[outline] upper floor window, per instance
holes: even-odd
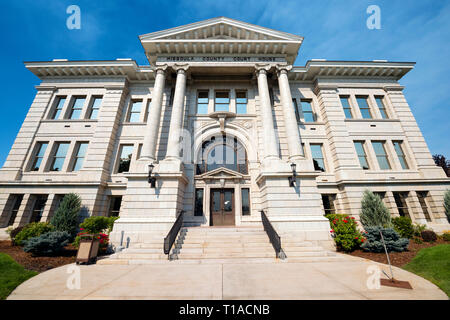
[[[381,141],[377,141],[379,142],[372,142],[372,145],[374,149],[379,166],[381,170],[387,170],[391,169],[391,168],[386,151],[385,146],[385,142]]]
[[[215,92],[215,111],[229,111],[230,98],[229,97],[229,92],[225,91],[217,91],[219,92]]]
[[[55,109],[53,114],[51,118],[52,119],[59,119],[59,118],[61,115],[66,99],[65,95],[60,97],[57,97],[57,101]]]
[[[130,110],[127,121],[130,122],[138,122],[140,121],[140,117],[142,106],[142,100],[133,100],[131,103]]]
[[[316,120],[316,116],[312,109],[311,100],[303,100],[303,99],[299,102],[301,103],[302,111],[305,123],[306,122],[315,122]]]
[[[102,103],[102,97],[94,97],[92,103],[90,110],[89,119],[98,119],[98,115],[101,103]]]
[[[131,161],[133,150],[133,145],[121,145],[120,150],[119,162],[117,172],[119,173],[128,172],[130,168]]]
[[[65,160],[70,143],[62,142],[57,142],[56,145],[55,151],[52,157],[52,163],[51,161],[50,171],[62,171]]]
[[[325,165],[325,161],[322,150],[322,144],[311,144],[310,147],[315,170],[319,170],[323,172],[327,171],[326,170]]]
[[[242,188],[241,191],[242,211],[242,215],[250,215],[250,189],[248,188]]]
[[[31,168],[31,171],[38,171],[41,165],[48,143],[46,142],[38,142],[36,146],[36,151]]]
[[[77,151],[74,160],[72,171],[78,171],[82,168],[84,161],[88,144],[87,142],[79,142],[77,146]]]
[[[369,104],[368,106],[368,101],[367,96],[356,96],[356,99],[361,112],[362,118],[365,119],[371,119],[372,117],[372,113],[371,115]]]
[[[368,161],[367,160],[367,156],[364,147],[364,142],[360,141],[355,141],[354,143],[357,154],[361,167],[365,170],[369,169]]]
[[[350,104],[349,101],[349,97],[347,96],[340,96],[340,100],[344,111],[345,117],[347,119],[352,119],[353,117]]]
[[[86,98],[87,97],[75,97],[73,101],[69,117],[69,119],[73,119],[73,120],[82,118],[81,117],[82,111]]]
[[[198,92],[197,101],[197,114],[208,114],[209,92],[207,91],[200,91]]]
[[[247,96],[247,92],[245,91],[237,91],[236,94],[236,112],[239,114],[246,114],[247,112],[247,103],[248,101]]]
[[[387,119],[389,118],[387,113],[385,105],[383,101],[383,96],[375,96],[375,100],[377,104],[378,108],[383,119]]]
[[[402,167],[402,169],[409,169],[409,167],[407,163],[405,154],[404,154],[401,141],[393,141],[394,148],[396,152],[397,156]]]

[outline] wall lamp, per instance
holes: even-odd
[[[296,165],[295,163],[291,163],[291,166],[290,164],[292,171],[292,176],[288,177],[289,182],[289,186],[292,187],[296,186],[295,185],[296,177],[297,176],[296,169]]]
[[[148,181],[150,184],[151,188],[155,188],[156,178],[155,176],[152,176],[152,171],[153,173],[154,166],[153,164],[149,164],[148,167]]]

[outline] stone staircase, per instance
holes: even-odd
[[[335,252],[325,249],[313,241],[301,241],[296,234],[285,234],[281,235],[283,252],[288,256],[285,260],[278,259],[266,233],[262,227],[183,227],[170,253],[171,263],[189,263],[193,264],[224,263],[256,263],[279,262],[301,262],[336,261],[341,259]],[[146,264],[169,263],[168,256],[163,253],[163,239],[165,235],[155,234],[153,238],[147,238],[145,242],[132,245],[128,248],[105,259],[99,260],[97,264]]]

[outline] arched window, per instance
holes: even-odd
[[[245,148],[242,145],[236,138],[223,136],[219,136],[217,137],[212,137],[210,140],[203,142],[202,147],[201,155],[196,167],[197,174],[201,174],[222,167],[244,174],[247,174],[247,157]]]

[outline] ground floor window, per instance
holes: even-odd
[[[108,216],[110,217],[115,216],[113,217],[118,217],[120,212],[121,204],[122,200],[122,196],[111,196],[110,202],[110,206]]]
[[[11,213],[7,226],[9,226],[13,225],[15,220],[17,216],[17,214],[23,199],[24,194],[14,194],[16,195],[11,195],[12,197],[13,207],[12,205]]]
[[[325,213],[325,215],[330,214],[335,214],[336,212],[334,203],[336,199],[336,195],[334,194],[323,194],[322,196],[322,200]]]
[[[38,222],[41,220],[44,210],[48,195],[36,195],[35,198],[35,202],[33,207],[32,214],[30,221],[31,222]]]
[[[395,192],[393,193],[397,208],[400,216],[405,217],[409,217],[409,213],[407,204],[406,200],[408,196],[408,192]]]
[[[205,190],[201,188],[197,188],[196,190],[195,188],[195,197],[194,212],[194,216],[203,216],[204,213],[203,208],[204,191]]]
[[[423,212],[426,219],[429,223],[431,220],[431,218],[429,210],[427,203],[428,193],[427,191],[421,191],[416,193]]]
[[[242,188],[241,191],[242,209],[242,215],[250,215],[250,199],[249,188]]]

